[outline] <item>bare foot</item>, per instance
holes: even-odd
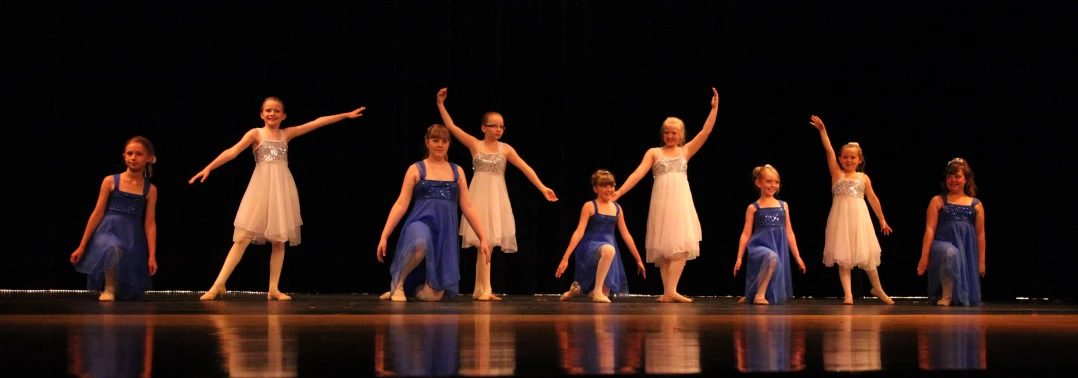
[[[670,296],[673,302],[688,303],[694,302],[693,301],[693,299],[684,296],[678,293],[674,293],[670,295]]]
[[[113,293],[108,291],[103,291],[100,295],[98,299],[100,301],[106,302],[110,302],[115,300],[115,297]]]
[[[950,306],[952,297],[943,297],[945,298],[941,298],[937,303],[937,305],[944,306]]]
[[[754,298],[753,303],[757,305],[769,305],[769,302],[764,298]]]
[[[289,296],[281,292],[277,291],[278,292],[273,292],[269,293],[267,297],[268,297],[269,300],[288,301],[292,300],[292,297]]]
[[[200,300],[214,300],[218,295],[222,295],[227,292],[225,287],[217,287],[213,287],[200,297]]]
[[[610,299],[600,291],[595,291],[590,295],[591,301],[601,303],[611,303]]]
[[[490,294],[490,300],[495,301],[501,301],[502,299],[502,298],[497,296],[494,294]]]
[[[854,302],[852,297],[845,297],[842,303],[843,304],[848,305],[852,305]]]
[[[387,300],[391,298],[391,294],[393,293],[387,291],[387,292],[383,294],[378,298],[381,300]]]
[[[743,304],[746,303],[746,299],[745,297],[741,297],[738,301],[737,303],[739,304]]]
[[[390,298],[392,302],[407,302],[407,298],[402,288],[403,287],[398,287],[392,294]]]
[[[562,294],[560,298],[561,301],[566,301],[570,299],[572,297],[579,295],[579,286],[575,283],[571,286],[570,290]]]
[[[656,301],[662,303],[669,303],[673,302],[673,300],[668,298],[664,295],[659,296]]]
[[[883,290],[878,291],[874,289],[870,291],[870,294],[877,296],[880,300],[886,304],[890,305],[894,305],[894,301],[882,291]]]

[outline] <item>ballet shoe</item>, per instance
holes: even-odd
[[[106,302],[110,302],[115,301],[115,294],[109,291],[103,291],[100,295],[98,299],[99,301]]]
[[[209,290],[200,297],[200,300],[213,300],[220,295],[224,295],[227,291],[223,285],[219,288],[215,286]]]
[[[883,292],[875,289],[872,289],[869,293],[879,298],[884,303],[889,305],[893,305],[894,301],[888,296]]]
[[[270,300],[287,301],[292,300],[292,297],[278,291],[279,292],[272,292],[268,294],[267,298]]]

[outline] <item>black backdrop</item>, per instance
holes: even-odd
[[[768,162],[779,169],[808,274],[794,274],[795,295],[841,296],[836,270],[821,265],[823,231],[830,203],[828,172],[817,132],[807,123],[811,113],[821,115],[835,144],[859,141],[893,235],[879,237],[883,248],[882,283],[891,296],[924,295],[924,278],[915,275],[928,200],[938,191],[945,162],[959,155],[972,163],[987,213],[987,298],[1041,297],[1064,298],[1072,293],[1074,206],[1066,112],[1075,82],[1074,61],[1065,57],[1074,39],[1073,8],[1001,4],[736,1],[610,2],[377,1],[334,4],[165,1],[161,2],[40,4],[9,15],[8,86],[9,193],[5,212],[16,219],[0,272],[0,289],[83,289],[84,279],[66,260],[77,245],[103,176],[122,171],[122,142],[136,134],[156,143],[160,271],[153,281],[158,290],[207,290],[231,246],[232,221],[254,166],[250,151],[212,173],[205,184],[187,185],[187,180],[251,128],[261,126],[257,111],[264,96],[280,96],[285,102],[289,126],[367,105],[365,117],[332,125],[291,142],[290,165],[300,190],[304,243],[288,249],[281,287],[288,292],[381,293],[388,287],[388,267],[373,258],[378,237],[408,164],[422,157],[422,135],[427,125],[440,121],[435,104],[436,90],[449,87],[448,108],[458,124],[478,136],[480,115],[492,109],[506,115],[505,137],[562,200],[551,205],[515,168],[506,177],[517,220],[520,253],[494,255],[494,291],[513,294],[560,293],[571,281],[552,277],[584,202],[593,198],[587,176],[598,168],[610,169],[623,182],[649,147],[659,145],[659,127],[666,116],[681,116],[693,137],[707,115],[711,86],[717,87],[722,99],[715,132],[690,165],[690,181],[704,233],[701,258],[689,263],[679,289],[686,295],[734,295],[743,292],[743,278],[731,276],[745,206],[756,198],[749,171]],[[266,290],[269,246],[252,246],[230,280],[231,290]],[[631,232],[643,248],[651,180],[649,176],[622,200]],[[659,271],[649,265],[649,279],[629,278],[634,293],[660,293]],[[471,291],[475,249],[462,250],[462,292]],[[468,151],[455,142],[450,157],[470,171]],[[858,270],[856,292],[867,296],[867,281]]]

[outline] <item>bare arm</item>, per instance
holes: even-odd
[[[788,202],[783,202],[786,214],[786,235],[788,239],[788,243],[791,253],[797,262],[803,273],[807,272],[805,266],[801,258],[792,226],[790,215],[789,205]]]
[[[361,107],[353,111],[329,116],[320,117],[310,122],[301,125],[282,129],[286,141],[293,139],[322,127],[347,119],[352,119],[361,117],[365,107]]]
[[[985,214],[983,206],[983,203],[979,203],[975,206],[976,216],[976,221],[975,226],[977,237],[979,260],[979,270],[982,277],[985,275],[986,268],[985,253],[986,249],[985,222]]]
[[[468,148],[472,155],[475,157],[477,150],[478,139],[472,136],[456,125],[451,118],[444,104],[444,102],[447,96],[447,88],[442,88],[437,94],[437,104],[443,123],[449,130],[452,135]]]
[[[811,117],[811,124],[819,130],[821,141],[825,149],[829,170],[832,180],[832,185],[842,177],[843,172],[837,161],[836,155],[827,133],[825,126],[820,118],[815,115]]]
[[[684,152],[686,160],[691,159],[692,156],[700,150],[708,138],[716,122],[719,100],[719,96],[716,89],[712,88],[713,92],[713,96],[711,104],[711,110],[703,126],[703,128],[692,140],[685,144]]]
[[[641,163],[638,167],[626,180],[622,185],[622,187],[618,189],[613,197],[616,200],[625,194],[637,184],[651,168],[654,162],[655,149],[649,149],[646,153]]]
[[[892,231],[885,219],[880,202],[875,194],[869,176],[863,174],[866,190],[866,196],[870,205],[875,213],[880,222],[880,226],[881,230],[885,235],[889,235]]]
[[[503,143],[503,144],[507,150],[506,157],[508,161],[522,171],[522,172],[536,188],[542,192],[547,199],[553,202],[558,200],[552,191],[542,183],[535,172],[519,155],[513,147]]]
[[[753,228],[754,216],[756,209],[751,203],[745,213],[745,222],[742,233],[739,240],[738,252],[734,270],[734,276],[736,276],[742,262],[747,245],[747,243],[750,239]]]
[[[561,262],[555,276],[559,278],[568,265],[568,259],[577,246],[584,235],[588,221],[594,211],[589,201],[582,208],[577,227],[572,236],[569,244],[564,254]]]
[[[941,196],[936,196],[931,199],[926,212],[926,225],[922,243],[922,248],[920,260],[918,264],[918,275],[923,275],[927,268],[931,246],[934,240],[934,236],[938,223],[938,212],[943,204]]]
[[[112,176],[107,176],[102,182],[99,188],[99,195],[94,209],[91,214],[84,232],[84,234],[76,251],[71,257],[72,263],[76,263],[81,257],[82,253],[103,217],[107,205],[108,199],[114,185]]]
[[[240,153],[257,141],[258,137],[258,129],[251,129],[243,136],[239,142],[230,148],[224,151],[206,167],[192,178],[188,183],[193,183],[197,180],[204,182],[211,171],[232,160]]]
[[[624,212],[620,205],[618,205],[619,210],[618,221],[618,229],[628,248],[635,259],[638,263],[642,263],[642,259],[635,244],[634,240],[626,226]]]
[[[413,164],[408,169],[402,184],[400,195],[392,207],[381,235],[376,254],[378,261],[382,262],[383,258],[386,254],[387,244],[387,239],[405,213],[406,213],[410,204],[414,186],[418,183],[419,179],[418,168]]]
[[[147,203],[146,207],[144,224],[149,254],[148,258],[150,274],[153,275],[157,272],[156,255],[156,243],[157,239],[156,216],[156,206],[158,194],[157,188],[147,181],[145,185],[151,185],[147,198]]]
[[[487,240],[485,232],[479,217],[470,199],[470,195],[468,190],[460,190],[459,199],[460,208],[464,216],[476,234],[480,241],[480,253],[486,255],[488,265],[490,261],[490,252],[487,246]],[[459,176],[458,185],[459,188],[468,188],[465,174],[462,168],[457,166]]]

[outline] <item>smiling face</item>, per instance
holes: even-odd
[[[664,146],[669,147],[676,147],[684,143],[685,135],[684,123],[680,119],[673,117],[669,117],[664,123],[662,129],[662,138]]]
[[[428,153],[428,157],[438,160],[447,160],[447,154],[450,143],[450,137],[448,129],[442,125],[439,124],[430,126],[425,136],[425,145]]]
[[[859,166],[863,161],[863,156],[860,147],[851,145],[842,147],[841,154],[838,159],[843,171],[849,173],[855,172]]]
[[[951,194],[964,194],[966,185],[967,182],[965,173],[961,170],[958,170],[955,172],[947,175],[945,183],[948,190]]]
[[[273,128],[278,128],[286,116],[283,103],[273,98],[264,100],[260,116],[264,120],[265,126]]]
[[[761,170],[756,179],[755,184],[760,189],[761,196],[768,197],[772,197],[779,192],[781,182],[777,173],[774,169],[766,168]]]
[[[598,199],[605,201],[611,201],[616,190],[616,182],[614,176],[609,171],[599,170],[592,175],[591,180],[593,190],[597,195]]]

